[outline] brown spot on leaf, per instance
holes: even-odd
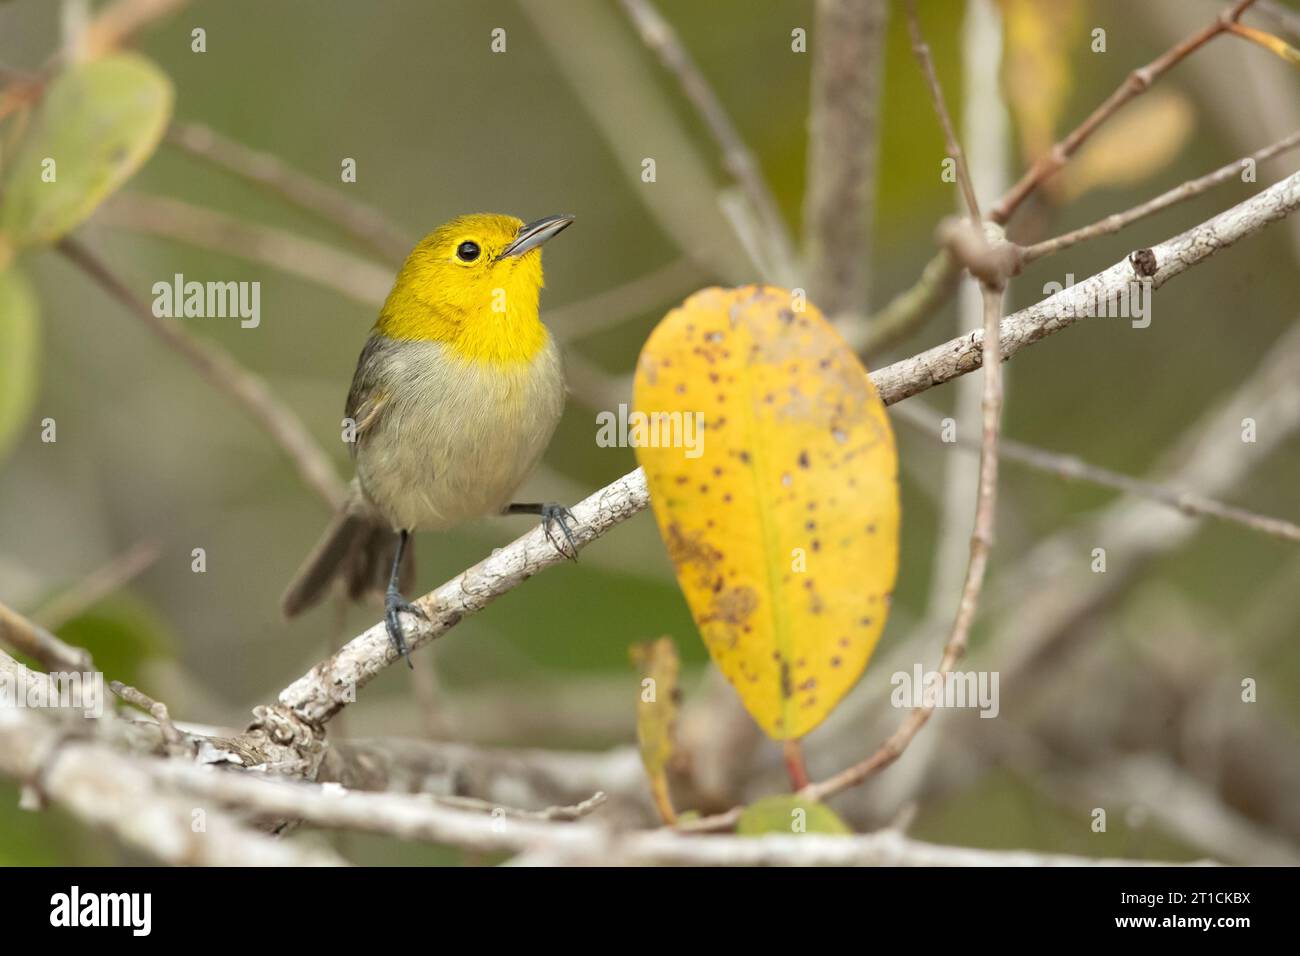
[[[684,533],[675,521],[668,526],[667,532],[666,545],[671,561],[678,567],[684,569],[689,566],[698,569],[704,581],[711,581],[714,576],[714,570],[723,557],[722,552],[705,541],[698,532]]]
[[[702,622],[721,621],[733,626],[741,626],[753,614],[758,605],[757,592],[750,586],[736,586],[719,591],[713,595],[707,614],[702,617]]]

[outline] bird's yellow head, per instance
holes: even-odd
[[[409,255],[379,316],[375,331],[393,339],[443,342],[467,359],[479,361],[530,361],[545,344],[547,333],[539,318],[539,295],[543,282],[540,246],[574,221],[571,215],[550,216],[527,224],[515,217],[493,214],[474,214],[457,217],[428,234]]]

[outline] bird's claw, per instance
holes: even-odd
[[[421,608],[409,602],[394,588],[389,588],[385,595],[385,621],[387,632],[399,655],[403,657],[410,668],[413,669],[399,615],[404,612],[425,621],[428,621],[427,615]]]
[[[557,504],[548,504],[543,506],[542,513],[542,523],[544,532],[548,540],[557,551],[574,562],[578,561],[578,548],[577,543],[569,527],[568,522],[575,519],[571,512],[567,507]],[[558,524],[568,545],[568,550],[561,546],[554,533],[553,524]]]

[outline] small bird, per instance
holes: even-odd
[[[283,614],[290,618],[319,602],[335,579],[342,578],[351,599],[384,587],[386,628],[397,652],[411,664],[399,614],[426,615],[402,596],[413,580],[413,561],[403,561],[411,532],[440,531],[489,514],[541,515],[548,538],[558,550],[576,559],[576,546],[567,523],[572,516],[561,504],[513,503],[513,494],[540,459],[562,415],[565,387],[559,350],[539,316],[539,293],[544,283],[540,247],[575,221],[571,215],[553,215],[528,223],[507,215],[475,214],[455,218],[427,235],[409,255],[361,352],[346,403],[345,433],[356,468],[346,501],[282,597]],[[557,523],[567,543],[567,553],[552,531]]]

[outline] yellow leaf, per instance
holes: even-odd
[[[694,295],[660,322],[641,352],[636,373],[631,435],[647,478],[653,509],[680,585],[711,656],[765,732],[777,739],[799,738],[818,724],[859,678],[882,631],[897,571],[899,516],[896,452],[892,430],[876,390],[856,356],[813,306],[795,313],[791,292],[767,285],[730,290],[708,289]],[[669,448],[666,438],[687,436],[696,422],[703,425],[701,444]],[[663,435],[665,426],[680,424],[680,436]]]
[[[1195,126],[1195,108],[1185,96],[1170,90],[1154,89],[1121,110],[1090,138],[1066,167],[1059,181],[1058,200],[1068,204],[1094,188],[1131,186],[1142,182],[1172,162],[1188,141]]]
[[[667,771],[674,752],[675,732],[680,692],[678,685],[679,661],[676,649],[671,638],[666,636],[655,641],[634,645],[630,650],[631,661],[638,666],[642,677],[637,714],[637,730],[641,756],[648,775],[656,805],[666,824],[673,824],[676,817],[670,798]]]
[[[1001,68],[1002,86],[1017,123],[1023,157],[1030,162],[1049,150],[1055,142],[1059,120],[1072,91],[1070,54],[1078,45],[1079,5],[1077,0],[1000,0],[1004,30],[1004,47]]]

